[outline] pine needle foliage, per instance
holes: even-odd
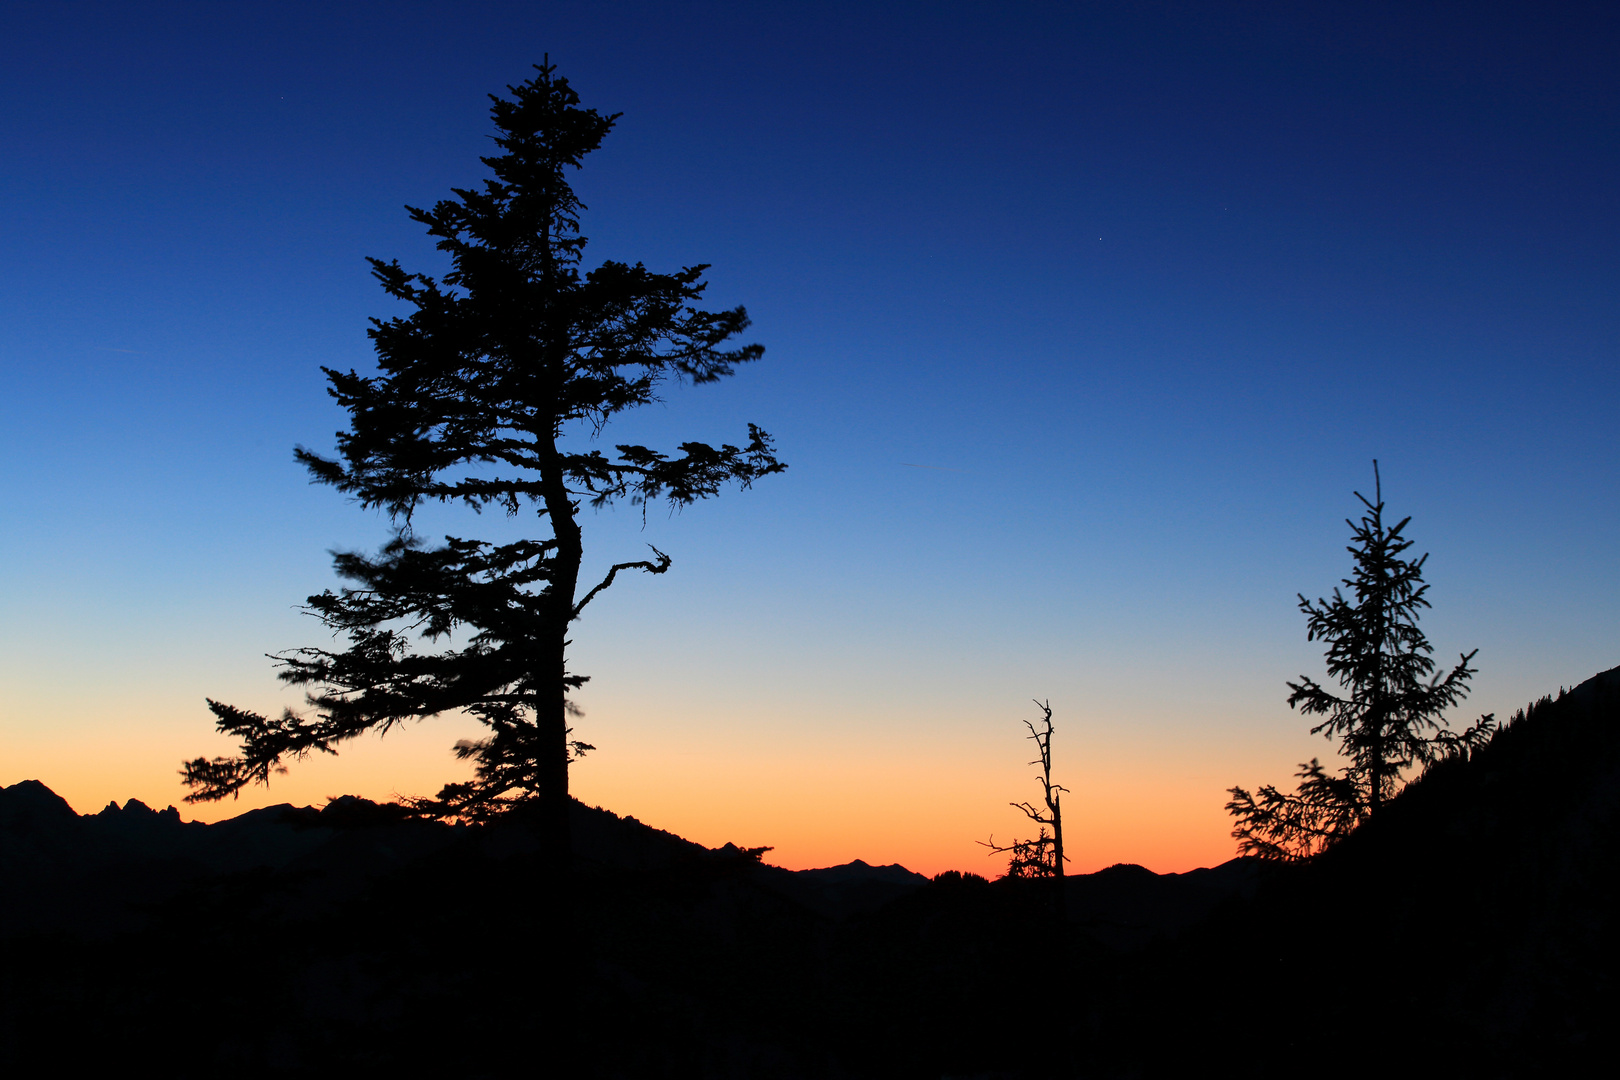
[[[439,279],[403,269],[397,261],[368,260],[385,293],[412,309],[406,316],[371,322],[378,374],[325,369],[330,393],[350,415],[332,459],[300,447],[295,454],[313,478],[390,517],[395,535],[377,554],[335,553],[335,568],[345,587],[309,597],[307,610],[347,642],[341,649],[304,648],[276,655],[283,681],[306,688],[313,716],[266,717],[210,700],[219,730],[241,740],[238,755],[187,762],[182,771],[192,801],[220,799],[285,768],[283,763],[403,722],[461,710],[488,728],[485,738],[457,743],[456,754],[475,763],[475,778],[413,803],[420,812],[479,821],[522,804],[538,804],[556,843],[565,843],[569,762],[591,747],[571,737],[569,693],[588,679],[567,669],[568,628],[622,570],[664,574],[672,560],[654,547],[652,558],[618,563],[592,588],[579,580],[584,548],[578,508],[666,501],[677,508],[783,470],[768,435],[752,424],[740,445],[683,442],[674,454],[625,443],[606,454],[595,440],[618,414],[656,401],[670,382],[713,383],[763,355],[763,346],[733,342],[750,325],[745,309],[703,310],[704,264],[665,274],[611,260],[583,271],[582,209],[568,178],[599,145],[618,119],[580,106],[578,95],[548,61],[506,98],[491,96],[498,154],[481,159],[493,176],[427,209],[406,208],[449,257],[451,269]],[[538,535],[505,543],[449,536],[431,546],[412,530],[413,513],[429,502],[535,518]]]
[[[1414,543],[1403,534],[1410,517],[1388,526],[1376,460],[1374,500],[1355,492],[1365,509],[1359,523],[1351,521],[1353,572],[1328,599],[1308,600],[1300,593],[1299,608],[1307,618],[1308,640],[1325,642],[1327,674],[1340,685],[1338,694],[1307,676],[1289,684],[1289,705],[1306,715],[1324,717],[1310,732],[1337,739],[1347,765],[1335,776],[1314,759],[1300,766],[1296,791],[1288,794],[1266,784],[1255,794],[1236,786],[1225,809],[1237,819],[1233,833],[1241,854],[1293,861],[1317,854],[1345,836],[1398,792],[1407,771],[1487,740],[1496,724],[1489,714],[1462,732],[1451,732],[1442,714],[1465,697],[1476,650],[1465,654],[1443,675],[1436,666],[1428,640],[1418,625],[1420,610],[1430,607],[1422,572],[1428,556],[1406,557]]]

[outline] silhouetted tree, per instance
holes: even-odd
[[[1007,854],[1009,858],[1007,876],[1022,878],[1056,878],[1058,888],[1058,906],[1061,914],[1063,899],[1063,879],[1065,875],[1061,797],[1068,789],[1053,783],[1051,777],[1052,712],[1049,703],[1036,700],[1035,704],[1044,713],[1040,724],[1026,720],[1030,740],[1036,741],[1039,757],[1030,763],[1042,767],[1038,778],[1043,790],[1043,806],[1038,808],[1027,802],[1010,803],[1040,827],[1034,839],[1013,841],[1010,845],[997,845],[992,834],[988,842],[979,842],[994,854]]]
[[[1268,784],[1255,795],[1235,786],[1226,809],[1238,820],[1233,833],[1242,853],[1277,859],[1308,858],[1339,840],[1396,793],[1404,769],[1429,764],[1444,754],[1484,742],[1496,725],[1489,714],[1463,732],[1451,732],[1440,714],[1466,696],[1476,650],[1460,655],[1459,663],[1442,677],[1436,670],[1431,647],[1417,624],[1419,611],[1430,606],[1422,573],[1428,554],[1414,560],[1403,557],[1413,544],[1402,534],[1411,517],[1387,527],[1376,460],[1374,501],[1355,493],[1366,509],[1359,524],[1347,521],[1352,530],[1353,575],[1341,582],[1353,600],[1336,588],[1332,599],[1308,600],[1300,593],[1299,608],[1307,617],[1308,639],[1327,642],[1327,671],[1346,692],[1337,695],[1306,676],[1289,683],[1289,705],[1306,714],[1326,717],[1310,731],[1338,740],[1348,763],[1337,776],[1327,772],[1316,758],[1300,767],[1298,789],[1289,795]]]
[[[456,744],[457,755],[476,762],[475,778],[415,804],[423,812],[482,820],[520,803],[536,804],[551,844],[566,851],[569,763],[590,746],[571,738],[569,692],[587,681],[565,663],[568,627],[620,571],[666,572],[668,555],[618,563],[588,589],[579,582],[584,546],[577,513],[582,499],[599,509],[624,498],[638,506],[662,498],[679,507],[782,470],[769,436],[751,424],[743,446],[683,442],[674,457],[640,445],[618,445],[612,456],[590,443],[618,413],[655,401],[664,380],[712,383],[762,355],[763,346],[730,344],[750,324],[744,309],[702,310],[704,264],[665,274],[612,260],[582,274],[581,205],[565,175],[600,145],[618,118],[580,107],[576,91],[547,63],[506,98],[491,96],[498,155],[481,159],[494,176],[427,209],[407,208],[450,257],[451,269],[439,279],[403,270],[397,261],[368,260],[386,293],[414,309],[406,317],[371,321],[379,374],[325,369],[331,394],[350,414],[349,429],[337,435],[339,459],[296,450],[312,477],[388,514],[396,533],[378,554],[335,553],[335,569],[350,585],[309,598],[308,610],[348,641],[343,649],[305,648],[277,655],[281,680],[306,687],[316,715],[270,718],[210,700],[219,730],[240,738],[239,755],[185,763],[191,801],[220,799],[313,751],[331,753],[341,741],[410,720],[462,709],[489,728],[485,738]],[[428,547],[412,530],[412,513],[426,501],[537,514],[545,533],[505,543],[448,536]]]

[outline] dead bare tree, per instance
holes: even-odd
[[[1009,855],[1007,877],[1054,878],[1057,885],[1057,911],[1061,920],[1064,913],[1064,884],[1066,856],[1063,851],[1061,795],[1069,790],[1051,781],[1052,710],[1048,702],[1036,700],[1035,704],[1044,714],[1039,724],[1026,720],[1030,740],[1036,741],[1039,758],[1029,763],[1042,768],[1038,779],[1043,789],[1043,807],[1037,807],[1028,802],[1010,803],[1039,826],[1038,836],[1028,840],[1015,840],[1009,845],[997,845],[992,834],[988,842],[979,842],[993,853]]]

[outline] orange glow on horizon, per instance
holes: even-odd
[[[951,869],[997,877],[1005,864],[976,843],[994,835],[1001,840],[1032,832],[1009,801],[1035,795],[1029,769],[1018,763],[1018,749],[1010,739],[993,768],[970,755],[938,754],[907,763],[791,750],[776,757],[675,750],[668,742],[593,754],[574,767],[575,797],[705,845],[772,846],[765,861],[794,870],[843,864],[858,858],[872,865],[896,863],[929,876]],[[7,768],[0,784],[38,778],[82,814],[135,798],[159,810],[175,804],[184,819],[212,822],[275,804],[318,805],[342,793],[383,801],[400,794],[429,794],[467,769],[448,753],[453,740],[473,733],[472,723],[451,718],[349,743],[338,757],[312,756],[236,800],[186,805],[176,769],[184,756],[228,749],[173,724],[152,732],[135,725],[97,733],[94,756],[63,744],[32,747],[27,775]],[[1069,873],[1088,873],[1119,862],[1134,862],[1164,874],[1217,864],[1232,856],[1221,783],[1158,774],[1151,776],[1095,768],[1062,778],[1074,790],[1065,800]]]

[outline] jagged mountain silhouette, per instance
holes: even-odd
[[[316,885],[289,896],[287,903],[327,904],[366,887],[367,882],[459,844],[498,857],[531,854],[536,848],[523,829],[471,828],[411,819],[397,807],[352,796],[335,798],[321,808],[276,804],[213,824],[182,821],[176,806],[157,812],[135,798],[83,817],[41,782],[30,779],[0,790],[0,924],[8,934],[45,929],[101,934],[130,930],[166,898],[213,876],[275,871]],[[1229,895],[1252,892],[1255,869],[1249,860],[1235,860],[1216,869],[1161,875],[1127,863],[1068,879],[1072,917],[1103,941],[1135,945],[1190,923]],[[686,862],[754,862],[749,853],[731,844],[711,849],[628,817],[574,802],[571,821],[576,857],[588,866],[623,871],[662,871]],[[874,909],[928,884],[929,879],[897,864],[874,866],[859,859],[839,866],[795,872],[757,862],[748,871],[750,882],[834,920]]]
[[[321,808],[274,805],[213,824],[182,822],[175,806],[156,812],[135,798],[83,817],[41,782],[30,779],[0,790],[0,923],[6,934],[48,929],[101,935],[135,928],[165,899],[212,877],[270,871],[308,884],[285,898],[288,904],[329,904],[342,901],[380,877],[460,845],[494,858],[520,857],[537,851],[532,835],[522,828],[469,828],[411,819],[397,807],[352,796],[335,798]],[[623,871],[658,871],[689,862],[754,862],[754,855],[730,843],[712,850],[671,833],[576,801],[571,808],[575,855],[586,866]],[[897,865],[873,867],[858,859],[843,866],[795,872],[758,864],[750,872],[759,883],[823,914],[838,916],[869,909],[928,883],[927,878]]]

